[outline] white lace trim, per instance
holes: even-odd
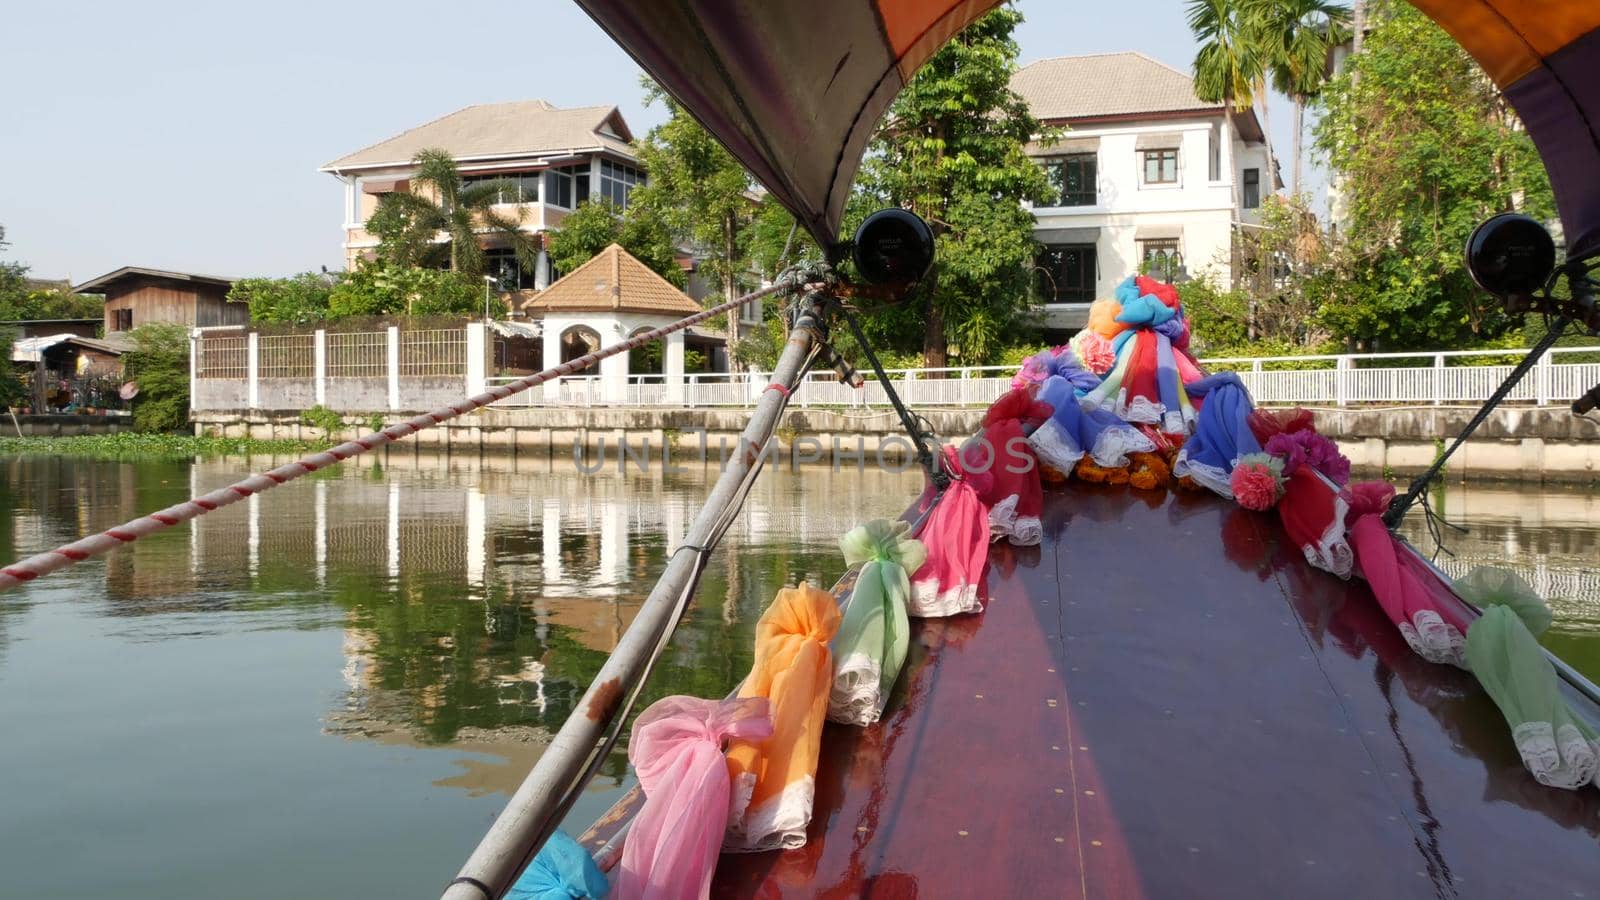
[[[1186,414],[1186,410],[1181,409],[1177,410],[1169,410],[1163,414],[1161,427],[1163,431],[1172,434],[1186,434],[1191,417]]]
[[[1353,552],[1347,541],[1344,523],[1348,512],[1348,504],[1342,495],[1335,494],[1333,519],[1316,545],[1308,545],[1303,548],[1306,559],[1311,564],[1346,580],[1352,576],[1354,559]]]
[[[1192,461],[1188,456],[1188,449],[1180,449],[1172,470],[1174,477],[1189,477],[1202,486],[1227,499],[1234,499],[1231,487],[1230,473],[1219,467]]]
[[[990,528],[991,540],[995,540],[1012,535],[1017,521],[1016,509],[1020,499],[1019,495],[1013,494],[1000,501],[990,508],[988,516]]]
[[[724,839],[723,850],[730,852],[760,852],[776,849],[796,849],[806,844],[806,830],[813,813],[815,779],[808,775],[785,786],[779,794],[770,798],[759,806],[749,809],[742,819],[731,819]]]
[[[1057,420],[1051,419],[1035,430],[1028,440],[1039,460],[1066,475],[1070,475],[1075,465],[1084,456],[1084,451]]]
[[[1038,516],[1018,516],[1015,521],[1012,532],[1009,537],[1010,542],[1017,546],[1036,546],[1042,542],[1042,522]]]
[[[1153,401],[1146,397],[1136,395],[1129,399],[1127,389],[1123,388],[1119,390],[1114,412],[1126,421],[1160,425],[1167,412],[1165,406],[1158,401]]]
[[[877,721],[881,714],[884,698],[880,696],[881,664],[870,656],[858,651],[838,661],[835,667],[830,691],[827,720],[852,725],[869,725]]]
[[[1568,723],[1555,729],[1549,721],[1530,721],[1517,726],[1513,729],[1513,738],[1526,768],[1541,784],[1573,791],[1590,782],[1600,785],[1600,742],[1588,740],[1579,729]]]
[[[1153,441],[1143,433],[1131,427],[1112,427],[1103,431],[1089,450],[1089,455],[1096,464],[1105,468],[1120,468],[1129,464],[1129,453],[1138,452],[1152,452],[1156,449]]]
[[[752,772],[744,772],[734,777],[730,784],[730,800],[727,820],[730,828],[736,823],[741,821],[749,805],[756,782],[756,774]]]
[[[1443,619],[1438,612],[1431,610],[1419,610],[1412,615],[1412,622],[1399,622],[1399,629],[1412,650],[1429,662],[1455,665],[1463,669],[1468,668],[1465,656],[1465,638],[1458,629]]]
[[[976,584],[960,583],[942,590],[939,582],[932,578],[911,583],[911,596],[908,603],[908,615],[912,617],[931,618],[970,613],[981,612],[983,608],[978,598],[978,588]]]

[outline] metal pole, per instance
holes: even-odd
[[[619,705],[645,671],[654,650],[674,617],[679,598],[695,576],[696,556],[675,552],[640,610],[569,717],[443,895],[444,900],[497,900],[508,890],[526,860],[536,852],[540,836],[556,824],[549,821],[617,713]],[[763,391],[739,440],[739,450],[727,463],[679,548],[712,550],[717,524],[728,506],[736,501],[743,481],[757,464],[788,402],[787,388],[797,381],[812,353],[821,323],[818,298],[811,297],[797,318],[771,380],[782,388]]]

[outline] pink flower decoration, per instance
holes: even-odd
[[[1242,462],[1235,466],[1230,478],[1230,486],[1236,501],[1244,508],[1259,511],[1271,509],[1278,501],[1281,491],[1280,479],[1267,464]]]
[[[1111,342],[1095,332],[1084,330],[1075,335],[1069,345],[1084,368],[1097,375],[1104,375],[1115,365],[1116,359]]]
[[[1309,427],[1301,430],[1276,434],[1269,438],[1264,448],[1267,453],[1284,460],[1284,475],[1290,475],[1302,464],[1309,465],[1338,485],[1348,484],[1351,465],[1334,442]]]
[[[1044,382],[1049,374],[1047,368],[1036,355],[1025,360],[1021,368],[1012,380],[1011,386],[1013,390]]]

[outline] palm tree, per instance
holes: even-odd
[[[1200,100],[1210,103],[1223,103],[1225,116],[1232,132],[1238,132],[1234,113],[1251,108],[1265,73],[1258,34],[1244,8],[1246,0],[1189,0],[1186,19],[1192,32],[1201,43],[1193,64],[1194,89]],[[1235,210],[1240,206],[1238,176],[1236,171],[1230,176]],[[1268,139],[1268,185],[1272,183],[1272,165],[1270,143]]]
[[[1300,192],[1302,165],[1302,137],[1304,110],[1308,102],[1319,96],[1327,81],[1327,60],[1331,50],[1349,39],[1351,14],[1349,7],[1327,0],[1245,0],[1247,17],[1259,31],[1265,63],[1273,88],[1290,97],[1294,103],[1293,160],[1292,193]]]
[[[513,250],[520,265],[530,271],[536,268],[540,246],[538,239],[521,228],[526,212],[518,205],[512,215],[497,206],[505,198],[518,198],[519,181],[503,178],[469,182],[463,178],[454,159],[443,149],[423,149],[414,158],[413,190],[382,194],[374,217],[389,226],[380,235],[401,263],[447,263],[450,269],[472,277],[484,275],[485,255],[478,239],[485,234],[498,238]]]

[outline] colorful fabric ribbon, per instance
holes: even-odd
[[[911,591],[907,571],[919,569],[927,557],[923,543],[908,537],[908,523],[877,520],[849,531],[839,543],[847,565],[861,566],[834,645],[834,671],[827,718],[846,724],[866,725],[878,721],[905,658],[909,642],[908,596]]]
[[[707,897],[728,820],[730,787],[723,746],[728,739],[763,740],[773,732],[766,698],[747,698],[719,701],[672,695],[654,703],[635,720],[628,752],[646,799],[625,841],[616,891],[621,900],[640,898],[682,900]]]
[[[599,900],[607,895],[609,886],[606,878],[587,851],[566,833],[557,830],[547,840],[533,861],[506,894],[508,900]]]
[[[1310,466],[1302,466],[1286,477],[1283,495],[1278,501],[1277,508],[1286,533],[1302,550],[1308,563],[1348,580],[1352,572],[1353,554],[1345,536],[1348,503],[1338,487]]]
[[[1189,396],[1205,398],[1197,415],[1195,431],[1179,452],[1172,473],[1179,477],[1189,476],[1197,483],[1228,499],[1234,499],[1229,480],[1234,466],[1242,455],[1261,452],[1261,448],[1248,425],[1248,417],[1253,410],[1251,399],[1238,375],[1226,371],[1185,385]]]
[[[738,693],[741,698],[767,698],[772,726],[771,736],[761,740],[733,740],[726,757],[732,783],[732,801],[724,850],[755,851],[803,846],[812,812],[816,769],[824,718],[827,710],[833,675],[829,644],[840,628],[840,614],[832,594],[806,584],[782,590],[757,624],[754,664]]]
[[[912,617],[937,617],[982,611],[982,605],[978,597],[979,585],[987,559],[989,530],[986,511],[970,483],[963,477],[951,481],[928,515],[919,537],[926,551],[926,560],[912,577],[908,613]],[[942,449],[949,470],[960,472],[954,448],[947,446]]]
[[[1513,738],[1526,769],[1542,784],[1571,791],[1590,783],[1600,785],[1600,741],[1585,721],[1573,713],[1561,696],[1556,672],[1521,618],[1507,605],[1490,605],[1472,624],[1466,638],[1465,659],[1512,729]]]
[[[1365,482],[1351,486],[1349,543],[1354,552],[1356,565],[1388,617],[1394,622],[1413,651],[1430,662],[1445,663],[1467,668],[1464,637],[1469,623],[1467,612],[1445,582],[1393,536],[1381,518],[1395,492],[1393,486],[1380,482]],[[1302,473],[1315,471],[1304,465],[1291,478],[1291,483]]]

